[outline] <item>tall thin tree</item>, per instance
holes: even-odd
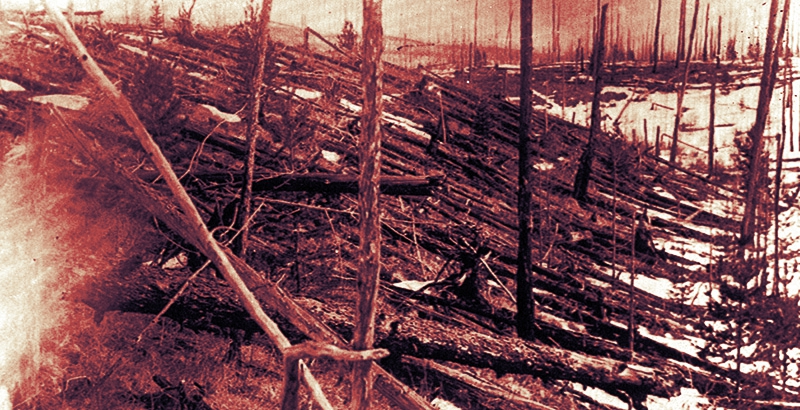
[[[360,240],[358,253],[357,294],[355,326],[352,345],[355,350],[371,349],[374,341],[376,304],[380,278],[381,232],[380,227],[379,187],[381,148],[381,131],[380,122],[383,106],[382,100],[383,54],[382,0],[363,0],[363,27],[361,79],[363,98],[363,106],[361,114],[361,135],[358,142],[360,168],[358,201],[359,213],[359,234]],[[352,409],[365,410],[371,407],[370,402],[373,380],[370,372],[371,362],[365,361],[353,364],[352,381]]]
[[[535,306],[532,291],[532,229],[533,225],[532,216],[532,210],[531,175],[533,167],[531,155],[532,148],[531,133],[532,101],[531,84],[532,76],[533,32],[533,17],[532,0],[521,0],[520,13],[520,45],[520,64],[521,68],[520,91],[520,116],[518,150],[519,154],[518,203],[518,219],[519,229],[517,271],[516,279],[517,283],[517,333],[520,338],[532,340],[534,335]]]
[[[707,5],[705,17],[705,32],[703,45],[702,58],[703,62],[708,61],[709,53],[708,55],[709,32],[710,7],[710,1]]]
[[[785,0],[784,14],[782,19],[781,30],[776,27],[776,21],[778,13],[778,0],[771,0],[769,17],[764,52],[764,60],[755,122],[748,134],[752,143],[748,153],[749,161],[745,184],[745,208],[741,223],[741,229],[739,244],[743,246],[753,243],[756,226],[755,222],[758,194],[760,186],[759,182],[763,172],[763,137],[769,112],[769,107],[777,75],[778,53],[777,49],[781,40],[787,18],[788,18],[789,0]]]
[[[597,41],[594,47],[593,59],[594,92],[591,113],[591,122],[588,140],[579,161],[578,169],[576,173],[572,196],[579,201],[585,200],[592,169],[592,164],[594,156],[596,135],[600,133],[600,94],[602,90],[602,69],[605,37],[606,25],[606,17],[608,6],[607,4],[602,6],[601,17],[601,23],[599,28]]]
[[[679,138],[679,131],[682,114],[682,108],[685,92],[687,86],[690,62],[692,57],[693,44],[695,35],[699,8],[699,0],[695,0],[695,6],[687,51],[682,84],[678,94],[675,122],[673,132],[672,143],[670,153],[670,162],[675,162],[677,157]]]
[[[685,36],[686,14],[687,0],[681,0],[680,7],[678,36],[676,54],[675,67],[677,68],[680,61],[684,58],[685,46]]]
[[[262,93],[267,50],[270,34],[268,29],[271,14],[272,0],[263,0],[258,25],[256,52],[258,56],[251,75],[249,87],[250,94],[249,103],[249,109],[246,127],[246,141],[247,149],[244,167],[244,183],[241,194],[241,200],[238,211],[236,225],[241,230],[238,239],[234,244],[235,251],[241,256],[246,255],[249,239],[249,220],[252,208],[252,186],[254,178],[255,159],[258,135],[258,118],[260,114],[260,106]]]

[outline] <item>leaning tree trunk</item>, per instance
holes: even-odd
[[[518,336],[524,339],[532,340],[534,336],[533,327],[535,315],[535,308],[532,291],[532,215],[531,210],[532,194],[530,190],[533,165],[531,159],[531,123],[532,109],[531,86],[532,73],[531,69],[532,57],[532,0],[521,0],[521,38],[520,61],[521,70],[520,91],[520,116],[518,149],[519,153],[518,210],[519,235],[517,277],[517,328]]]
[[[240,231],[239,235],[235,241],[234,247],[238,255],[244,256],[247,250],[249,237],[249,218],[252,208],[252,187],[254,178],[255,158],[257,149],[258,119],[260,111],[261,93],[263,82],[267,48],[269,40],[269,23],[272,4],[272,0],[263,0],[259,21],[258,37],[256,46],[257,60],[251,79],[249,109],[246,132],[247,151],[244,169],[245,181],[242,188],[240,205],[237,217],[236,226]]]
[[[756,121],[748,133],[751,140],[751,146],[749,152],[749,164],[745,186],[745,208],[741,223],[741,231],[739,241],[740,246],[752,245],[756,226],[755,221],[760,178],[763,173],[762,155],[763,147],[763,135],[766,125],[774,82],[777,74],[773,68],[776,64],[773,58],[777,59],[776,45],[776,20],[778,12],[778,0],[771,0],[769,22],[765,44],[763,69],[758,103],[756,111]],[[784,13],[783,20],[785,21],[788,13]]]
[[[601,16],[601,22],[597,42],[594,48],[593,63],[595,81],[595,85],[591,115],[591,124],[587,144],[581,156],[578,170],[576,174],[573,190],[573,197],[580,201],[585,200],[591,173],[595,147],[594,148],[596,135],[600,133],[600,101],[599,99],[602,88],[602,83],[601,78],[605,36],[607,5],[603,5]]]
[[[381,242],[379,206],[380,153],[381,141],[382,85],[383,67],[382,63],[383,41],[382,14],[382,0],[363,0],[363,43],[362,84],[364,101],[361,118],[362,132],[359,141],[359,153],[360,171],[358,200],[360,225],[360,243],[358,257],[356,319],[352,346],[354,350],[364,350],[371,349],[374,341],[376,304],[380,271],[380,256]],[[352,381],[352,399],[351,408],[361,410],[370,408],[370,396],[373,389],[373,380],[370,374],[371,362],[365,361],[353,364]]]

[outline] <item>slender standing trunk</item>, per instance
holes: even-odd
[[[720,61],[723,55],[721,38],[722,36],[722,15],[718,16],[717,40],[717,47],[716,51],[717,63],[717,68],[720,68]]]
[[[781,123],[781,134],[776,142],[777,147],[776,154],[776,170],[774,180],[773,205],[773,222],[774,230],[773,234],[774,252],[773,295],[779,296],[779,277],[780,251],[779,225],[780,203],[780,195],[783,160],[783,153],[785,145],[787,128],[786,119],[787,97],[787,84],[790,78],[790,74],[788,69],[784,69],[784,77],[786,80],[783,87],[783,94]]]
[[[247,150],[244,168],[244,183],[241,194],[241,201],[238,211],[236,225],[240,230],[238,238],[233,245],[234,250],[239,256],[245,257],[249,243],[249,222],[252,206],[252,186],[254,178],[255,159],[258,137],[258,118],[260,114],[260,108],[263,84],[263,78],[266,62],[266,56],[269,39],[269,23],[271,14],[272,0],[263,0],[259,21],[259,28],[256,49],[258,56],[249,84],[250,92],[249,109],[246,127],[246,140]]]
[[[576,174],[573,190],[573,197],[580,201],[585,200],[591,173],[594,154],[596,134],[600,134],[600,103],[599,99],[602,88],[602,77],[601,79],[605,36],[607,5],[603,5],[601,15],[601,21],[597,43],[594,48],[593,65],[595,82],[594,93],[591,112],[591,124],[587,144],[581,156],[578,170]]]
[[[381,238],[380,225],[379,189],[381,146],[381,135],[380,120],[383,106],[382,99],[383,66],[382,62],[383,44],[382,9],[382,0],[363,0],[363,33],[361,79],[364,100],[361,116],[362,131],[359,140],[359,156],[360,168],[358,201],[359,207],[359,234],[360,240],[358,253],[357,294],[355,326],[352,346],[354,350],[364,350],[371,349],[374,341],[376,302],[379,287]],[[365,361],[353,364],[352,381],[352,409],[365,410],[371,407],[370,403],[373,381],[370,370],[371,362]]]
[[[708,137],[708,174],[710,178],[714,172],[715,128],[715,111],[716,89],[716,79],[717,75],[716,70],[712,65],[710,72],[711,78],[711,88],[710,95],[709,114]]]
[[[531,186],[531,171],[533,167],[531,156],[532,145],[531,136],[532,97],[531,93],[532,35],[532,0],[521,0],[520,12],[521,22],[521,35],[520,64],[521,68],[520,91],[520,116],[518,149],[519,153],[518,212],[519,236],[517,270],[517,331],[520,338],[532,340],[534,335],[535,306],[532,293],[532,229],[533,225],[531,204],[532,200]]]
[[[509,0],[509,18],[507,34],[507,59],[509,62],[513,61],[512,50],[512,33],[513,19],[514,13],[513,0]]]
[[[789,0],[785,1],[784,13],[780,30],[776,43],[776,20],[778,12],[778,0],[771,0],[769,21],[764,51],[764,60],[759,97],[756,113],[756,120],[752,128],[748,133],[752,144],[749,152],[750,162],[746,178],[745,190],[745,208],[741,223],[741,234],[739,240],[741,246],[752,244],[756,226],[755,221],[760,177],[763,172],[762,158],[763,144],[763,135],[766,125],[773,88],[777,74],[776,70],[778,57],[777,49],[782,37],[788,13]]]
[[[679,131],[682,112],[682,106],[688,79],[689,68],[692,55],[692,49],[696,28],[699,6],[699,0],[695,0],[695,7],[693,15],[692,25],[690,35],[683,76],[683,80],[681,88],[678,95],[677,109],[673,133],[673,137],[670,154],[670,162],[675,162],[677,158],[678,145],[679,139]]]
[[[685,46],[685,34],[686,14],[687,0],[681,0],[680,7],[680,15],[677,46],[676,53],[675,67],[677,68],[679,66],[679,62],[684,58]]]
[[[551,40],[549,53],[550,55],[550,62],[555,61],[556,37],[556,7],[555,0],[551,0]]]
[[[635,248],[637,223],[636,212],[634,210],[632,224],[631,249],[631,262],[630,271],[629,294],[629,321],[628,325],[629,337],[629,348],[631,355],[630,361],[634,362],[634,346],[636,329],[635,331],[635,297],[634,299],[635,289],[636,251]],[[643,214],[640,224],[644,223],[645,214]]]
[[[708,61],[708,54],[709,32],[709,23],[710,3],[708,3],[706,10],[705,33],[703,45],[702,58],[704,62]]]

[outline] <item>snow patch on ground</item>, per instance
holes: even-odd
[[[575,390],[580,392],[591,398],[601,404],[614,408],[624,410],[628,410],[628,404],[617,397],[610,394],[600,389],[583,385],[578,383],[572,383],[572,386]]]
[[[341,158],[341,155],[335,152],[324,150],[322,150],[321,153],[322,157],[329,162],[334,163],[334,164],[338,163]]]
[[[5,92],[17,92],[26,91],[25,88],[14,82],[9,80],[4,79],[0,79],[0,91]]]
[[[387,112],[383,112],[383,120],[391,124],[399,127],[409,133],[428,141],[432,138],[430,134],[422,131],[422,126],[406,118],[397,116]],[[345,99],[341,99],[340,104],[345,108],[355,113],[360,113],[362,107]]]
[[[203,81],[204,81],[208,82],[213,81],[214,78],[208,75],[203,74],[198,72],[189,72],[187,75],[191,77],[197,78]]]
[[[120,44],[119,47],[123,49],[134,53],[145,57],[148,57],[148,53],[145,51],[139,48],[125,44]]]
[[[52,104],[57,107],[77,111],[83,109],[88,105],[90,100],[86,97],[77,95],[53,94],[52,95],[36,96],[29,99],[30,101],[42,104]]]
[[[306,100],[315,100],[320,98],[323,96],[322,92],[314,90],[309,90],[301,88],[293,88],[282,86],[280,89],[287,93],[295,96],[301,99]]]
[[[439,410],[462,410],[461,408],[450,402],[446,400],[439,398],[435,398],[431,403],[432,407]]]
[[[685,388],[681,388],[681,394],[675,397],[672,397],[668,399],[654,396],[648,396],[645,404],[648,410],[687,410],[707,408],[710,404],[709,400],[703,396],[695,389]]]
[[[237,114],[226,113],[213,106],[205,104],[201,104],[201,106],[207,109],[211,114],[213,116],[218,120],[227,122],[232,123],[237,123],[241,122],[241,118]]]
[[[677,339],[673,337],[670,333],[667,333],[663,336],[652,335],[647,328],[641,326],[637,329],[639,334],[647,338],[691,356],[697,357],[699,350],[697,346],[705,344],[705,341],[697,338],[688,337]]]

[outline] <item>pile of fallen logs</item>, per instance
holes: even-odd
[[[608,159],[598,161],[586,205],[569,199],[572,176],[587,130],[562,120],[536,115],[533,128],[537,136],[535,196],[535,297],[539,312],[537,342],[526,342],[514,337],[512,303],[500,287],[512,288],[516,261],[516,160],[517,106],[475,94],[420,71],[407,71],[387,64],[383,146],[382,208],[384,280],[377,345],[391,353],[382,363],[397,369],[421,367],[476,391],[477,400],[502,397],[523,409],[536,403],[453,369],[447,362],[505,373],[530,375],[553,382],[568,382],[597,387],[639,406],[649,395],[669,397],[690,386],[710,394],[724,394],[733,388],[731,372],[638,334],[630,352],[628,318],[655,333],[683,334],[695,318],[698,308],[633,288],[606,273],[616,259],[616,271],[628,269],[635,214],[647,209],[657,212],[652,221],[656,235],[685,237],[706,244],[715,241],[708,231],[732,228],[733,221],[694,204],[707,198],[738,201],[731,193],[656,162],[640,151],[625,175],[613,180]],[[359,88],[357,62],[345,56],[280,45],[271,63],[280,71],[269,86],[271,97],[311,107],[307,120],[318,130],[294,149],[272,129],[269,111],[259,123],[267,131],[257,154],[256,204],[262,204],[252,221],[253,249],[244,260],[222,250],[243,281],[291,341],[310,340],[343,347],[352,335],[352,284],[329,281],[325,276],[354,277],[357,239],[353,195],[356,191]],[[95,56],[103,71],[125,82],[140,59],[155,58],[171,64],[180,105],[175,135],[156,136],[209,230],[229,226],[241,178],[245,125],[220,114],[242,110],[243,75],[237,71],[238,47],[233,40],[198,36],[189,47],[172,38],[147,44],[131,35],[120,36],[117,50]],[[191,328],[242,329],[250,334],[263,329],[246,314],[233,290],[213,275],[197,275],[184,295],[173,299],[188,275],[173,275],[156,263],[98,281],[98,292],[85,302],[99,311],[120,310],[158,314],[161,306],[175,302],[165,314]],[[56,114],[44,108],[37,113],[46,121],[58,123],[92,165],[149,211],[190,249],[209,251],[168,193],[161,169],[117,156],[129,151],[110,148],[106,134],[130,133],[106,117],[79,112]],[[693,275],[690,262],[673,255],[659,261],[646,254],[634,254],[637,274],[682,281]],[[376,387],[403,408],[426,408],[426,402],[408,391],[397,378],[376,364]],[[0,102],[22,116],[23,103],[3,94]],[[391,285],[405,280],[426,283],[427,291]],[[479,292],[468,292],[462,283],[476,282]],[[20,129],[5,116],[3,129]],[[634,315],[629,314],[629,298],[637,300]],[[617,195],[616,215],[612,213],[612,191]],[[101,111],[102,100],[85,109]],[[658,195],[655,186],[672,195]],[[609,223],[616,219],[616,235]],[[489,107],[489,116],[478,112]]]

